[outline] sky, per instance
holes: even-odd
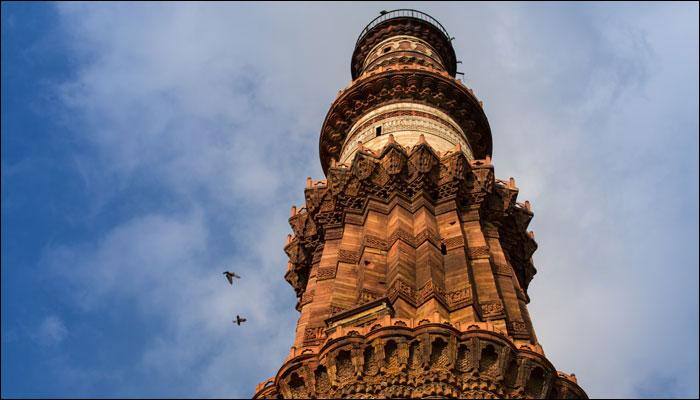
[[[493,161],[497,178],[515,177],[521,201],[530,200],[535,216],[531,224],[540,247],[533,257],[538,272],[529,288],[531,317],[546,355],[559,370],[575,374],[590,397],[698,397],[698,128],[698,3],[320,3],[2,3],[2,257],[2,397],[251,397],[257,383],[274,375],[291,348],[297,315],[293,289],[283,280],[289,206],[302,204],[306,177],[324,178],[317,153],[320,126],[338,90],[350,84],[350,58],[357,35],[382,9],[415,8],[433,15],[450,32],[466,85],[483,101],[493,134]],[[231,288],[220,273],[229,268],[243,277]],[[249,319],[241,328],[230,323],[237,313]]]

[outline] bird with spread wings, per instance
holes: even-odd
[[[238,315],[237,315],[235,320],[233,320],[233,322],[240,326],[242,324],[240,323],[246,322],[246,319],[244,318],[242,318]]]
[[[240,279],[241,277],[236,274],[235,272],[225,271],[223,274],[231,285],[233,284],[233,279],[236,278]]]

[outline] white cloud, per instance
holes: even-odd
[[[280,290],[280,282],[268,279],[259,272],[270,268],[279,256],[254,255],[263,265],[252,265],[243,257],[216,260],[207,253],[209,237],[200,212],[185,216],[149,215],[132,219],[114,228],[91,248],[58,248],[46,256],[53,268],[53,274],[69,285],[66,290],[87,312],[132,302],[138,306],[133,310],[162,321],[161,331],[151,338],[145,338],[148,344],[137,370],[144,376],[155,376],[180,388],[193,388],[212,395],[248,395],[252,389],[244,386],[228,369],[211,370],[208,361],[236,365],[245,359],[249,372],[245,376],[251,380],[251,373],[268,367],[260,361],[281,360],[293,329],[292,318],[280,316],[281,309],[277,307],[270,294]],[[220,272],[232,268],[245,278],[231,288]],[[53,321],[45,330],[56,334],[43,336],[56,339],[61,335],[61,325]],[[230,320],[237,314],[247,317],[249,322],[241,327],[234,326]],[[196,382],[200,379],[206,381],[228,382],[225,386],[210,387]],[[202,362],[209,373],[203,376],[193,369]],[[270,333],[265,330],[277,323],[282,328],[279,333]],[[146,327],[134,326],[137,331]]]
[[[163,331],[149,339],[136,370],[157,394],[249,397],[256,383],[275,373],[291,343],[296,315],[292,290],[282,280],[285,264],[282,248],[289,204],[302,201],[305,176],[320,176],[317,149],[318,132],[329,103],[349,80],[349,60],[356,35],[377,9],[343,7],[255,7],[243,4],[185,5],[60,4],[59,10],[79,64],[75,77],[59,88],[77,138],[89,144],[92,152],[75,156],[91,194],[102,197],[90,214],[97,219],[110,198],[121,204],[137,193],[153,191],[155,199],[131,207],[93,242],[53,247],[45,258],[84,313],[133,302],[135,313],[163,320]],[[697,38],[694,53],[666,46],[697,30],[697,19],[669,27],[655,23],[652,12],[579,8],[447,6],[421,7],[440,19],[452,34],[469,81],[485,104],[494,135],[494,161],[498,177],[516,176],[522,199],[532,200],[536,214],[533,224],[540,247],[534,258],[539,271],[531,287],[531,311],[538,336],[555,366],[575,374],[591,396],[629,397],[662,366],[676,364],[682,393],[697,394],[697,352],[680,343],[697,338],[697,248],[692,246],[692,226],[684,225],[682,240],[670,222],[681,207],[696,206],[681,196],[666,198],[659,188],[666,185],[680,194],[680,184],[667,176],[696,177],[687,193],[697,195],[697,154],[682,152],[697,128],[697,67]],[[228,287],[220,272],[231,267],[245,277],[235,288]],[[236,312],[251,318],[240,330],[229,321]],[[658,339],[681,327],[685,333],[661,344]],[[668,60],[694,61],[695,69]],[[686,93],[686,102],[673,99],[677,92]],[[667,204],[671,212],[659,214],[659,204]],[[668,153],[682,156],[659,162]],[[686,88],[679,77],[691,79]]]

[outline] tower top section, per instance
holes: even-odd
[[[321,164],[326,175],[332,165],[350,165],[358,153],[379,154],[392,138],[403,148],[409,148],[417,143],[421,134],[440,155],[456,150],[464,153],[468,160],[483,159],[493,153],[490,127],[481,103],[471,89],[455,78],[457,61],[451,38],[445,27],[428,14],[409,8],[383,12],[362,30],[354,48],[351,63],[352,80],[347,87],[339,91],[328,112],[321,129],[319,148]]]
[[[431,16],[421,11],[410,9],[399,9],[390,11],[382,11],[379,16],[370,22],[362,31],[358,37],[352,57],[351,70],[353,80],[358,78],[369,64],[364,62],[372,51],[376,49],[377,45],[394,36],[409,36],[421,39],[432,47],[442,63],[442,67],[454,78],[457,64],[455,53],[451,43],[453,39],[443,25]]]

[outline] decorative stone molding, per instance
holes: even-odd
[[[369,53],[378,46],[376,45],[390,37],[403,36],[409,36],[430,44],[430,47],[434,49],[445,67],[448,74],[454,76],[456,72],[456,56],[449,40],[439,29],[429,23],[413,18],[393,18],[390,24],[382,24],[378,25],[371,30],[356,44],[352,59],[352,78],[355,79],[363,72],[362,67]]]
[[[473,260],[480,259],[488,259],[490,255],[489,249],[488,246],[479,246],[477,247],[469,247],[468,250],[468,255],[469,259]]]
[[[456,248],[463,247],[465,244],[463,236],[459,235],[461,236],[456,236],[445,240],[444,243],[447,251],[448,250],[454,249]]]
[[[356,264],[359,262],[360,256],[357,252],[349,250],[341,249],[339,249],[338,254],[338,262],[348,263],[352,264]]]
[[[411,286],[411,285],[400,279],[396,279],[389,288],[387,292],[388,297],[393,303],[400,297],[412,304],[416,304],[416,299],[415,290]]]
[[[388,104],[370,112],[354,124],[346,138],[340,157],[341,164],[351,162],[357,150],[360,141],[364,149],[368,149],[374,152],[379,152],[391,139],[403,146],[411,145],[418,141],[419,134],[424,134],[431,146],[441,152],[451,151],[458,143],[469,161],[473,158],[472,152],[466,139],[466,135],[455,121],[445,113],[434,107],[408,102]]]
[[[460,289],[447,292],[445,296],[447,303],[451,310],[456,310],[471,304],[472,302],[471,292],[471,288],[467,287],[467,288]]]
[[[498,317],[503,315],[504,309],[503,304],[499,301],[489,301],[480,303],[480,307],[484,318],[493,318]]]
[[[367,72],[373,69],[372,67],[380,65],[388,60],[391,61],[385,64],[402,63],[401,57],[414,57],[414,59],[420,59],[426,67],[445,70],[444,65],[439,55],[428,42],[414,36],[400,35],[396,36],[392,36],[375,45],[369,52],[363,64],[363,71]]]
[[[327,175],[332,158],[339,160],[343,145],[352,126],[369,111],[394,102],[411,102],[436,108],[453,119],[466,138],[475,159],[479,159],[491,154],[491,134],[487,119],[478,101],[467,89],[452,78],[439,76],[425,71],[406,69],[406,70],[382,72],[357,81],[335,100],[325,119],[321,132],[320,151],[322,165]]]
[[[388,248],[386,240],[384,240],[376,236],[370,235],[365,235],[363,245],[366,247],[376,248],[381,250],[386,251]]]
[[[316,279],[319,281],[335,278],[336,274],[337,266],[331,266],[329,267],[319,267]]]
[[[353,397],[386,398],[398,395],[408,398],[439,396],[454,398],[543,398],[564,394],[573,398],[587,398],[582,389],[569,377],[556,371],[545,357],[532,351],[518,349],[508,337],[494,331],[479,328],[462,331],[448,325],[431,322],[413,327],[396,325],[391,317],[387,317],[376,327],[355,328],[351,331],[337,331],[334,335],[340,339],[330,341],[319,349],[288,360],[281,368],[274,380],[283,391],[283,398],[302,398],[312,393],[319,398],[342,398]],[[262,383],[254,398],[269,396],[273,391],[264,389],[275,385]]]

